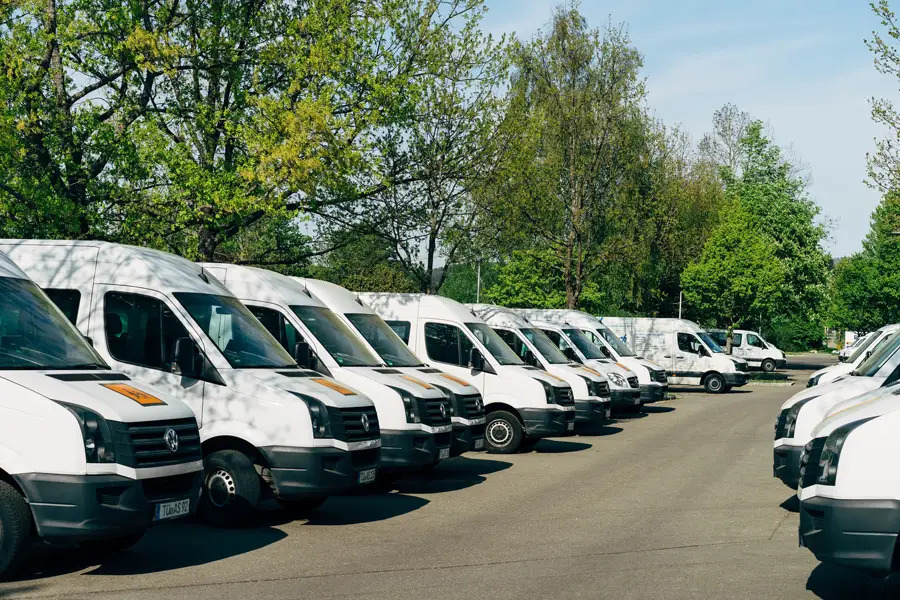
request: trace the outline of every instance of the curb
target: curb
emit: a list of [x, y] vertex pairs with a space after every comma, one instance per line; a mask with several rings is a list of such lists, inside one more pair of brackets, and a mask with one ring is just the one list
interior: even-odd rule
[[794, 386], [796, 382], [790, 381], [786, 382], [776, 381], [750, 381], [745, 385], [751, 386], [778, 387], [789, 387]]

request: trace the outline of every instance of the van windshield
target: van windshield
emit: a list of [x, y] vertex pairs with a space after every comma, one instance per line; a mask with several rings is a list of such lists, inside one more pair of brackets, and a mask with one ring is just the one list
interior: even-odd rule
[[21, 279], [2, 277], [0, 281], [0, 369], [23, 370], [105, 369], [109, 368], [46, 295], [32, 282]]
[[848, 362], [852, 364], [863, 357], [866, 351], [877, 341], [881, 342], [884, 336], [880, 336], [880, 332], [877, 331], [872, 334], [861, 344], [855, 350], [848, 360]]
[[487, 325], [483, 323], [466, 323], [466, 326], [487, 349], [500, 365], [522, 365], [524, 364], [516, 354], [496, 332]]
[[620, 357], [635, 357], [636, 355], [634, 351], [614, 333], [608, 328], [604, 326], [596, 327], [597, 331], [603, 338], [614, 350]]
[[537, 349], [544, 358], [551, 364], [566, 364], [571, 362], [549, 337], [541, 330], [533, 328], [523, 328], [520, 331]]
[[710, 335], [704, 331], [702, 331], [696, 334], [708, 347], [713, 353], [724, 353], [723, 349], [722, 349]]
[[593, 344], [587, 336], [581, 330], [575, 329], [564, 329], [563, 331], [572, 343], [581, 353], [586, 359], [603, 360], [607, 358], [600, 348]]
[[301, 320], [315, 337], [341, 367], [376, 367], [383, 366], [382, 361], [376, 356], [361, 342], [347, 325], [331, 310], [323, 307], [298, 305], [289, 307]]
[[898, 332], [884, 337], [883, 341], [876, 345], [871, 356], [862, 362], [860, 366], [854, 373], [860, 376], [874, 377], [887, 361], [891, 359], [900, 347], [900, 332]]
[[386, 364], [391, 367], [419, 367], [424, 365], [411, 351], [408, 347], [382, 318], [375, 314], [348, 313], [344, 314], [354, 327], [375, 350]]
[[296, 363], [277, 341], [240, 301], [233, 297], [199, 293], [174, 293], [174, 297], [178, 300], [213, 343], [221, 352], [232, 368], [254, 369], [298, 368]]

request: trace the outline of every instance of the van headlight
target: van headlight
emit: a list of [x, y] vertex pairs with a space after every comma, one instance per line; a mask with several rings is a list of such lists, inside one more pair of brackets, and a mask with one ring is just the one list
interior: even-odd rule
[[399, 388], [388, 386], [400, 396], [404, 405], [404, 410], [407, 423], [421, 423], [421, 417], [418, 410], [418, 403], [415, 397], [407, 391]]
[[86, 463], [115, 463], [116, 460], [114, 446], [109, 426], [105, 419], [97, 413], [83, 407], [76, 405], [58, 402], [62, 406], [68, 410], [76, 419], [80, 427], [84, 444]]
[[553, 386], [547, 382], [539, 379], [535, 379], [543, 386], [545, 393], [545, 399], [548, 404], [555, 404], [555, 394]]
[[592, 397], [601, 397], [601, 390], [600, 383], [585, 376], [581, 376], [585, 383], [588, 391], [588, 395]]
[[789, 409], [785, 421], [785, 429], [784, 438], [793, 438], [799, 413], [804, 405], [814, 399], [820, 396], [814, 396], [812, 397], [805, 398], [792, 405]]
[[320, 401], [312, 397], [293, 392], [293, 394], [302, 400], [307, 406], [309, 413], [312, 427], [313, 437], [317, 439], [328, 438], [333, 438], [333, 433], [331, 427], [329, 414], [326, 406]]
[[607, 379], [619, 387], [630, 387], [625, 377], [617, 373], [607, 373]]
[[850, 433], [857, 428], [876, 417], [871, 417], [843, 425], [835, 430], [827, 437], [819, 460], [817, 484], [831, 486], [835, 485], [838, 466], [841, 451]]

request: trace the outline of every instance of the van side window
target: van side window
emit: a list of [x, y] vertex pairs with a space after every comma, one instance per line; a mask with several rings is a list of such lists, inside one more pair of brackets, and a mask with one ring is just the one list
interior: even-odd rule
[[700, 343], [693, 334], [683, 333], [677, 333], [677, 339], [679, 350], [685, 352], [693, 354], [699, 354]]
[[247, 304], [247, 307], [250, 311], [288, 352], [293, 352], [297, 342], [303, 339], [298, 333], [296, 329], [284, 315], [279, 311], [265, 307], [256, 306]]
[[761, 339], [757, 336], [752, 334], [748, 334], [748, 345], [760, 348], [765, 348], [765, 346]]
[[51, 300], [63, 313], [72, 324], [77, 324], [77, 320], [81, 298], [81, 294], [78, 290], [64, 289], [44, 289], [44, 291]]
[[104, 320], [107, 346], [111, 356], [118, 361], [158, 370], [169, 371], [173, 362], [175, 342], [180, 338], [190, 338], [189, 334], [172, 310], [163, 302], [155, 298], [137, 294], [109, 292], [104, 297]]
[[404, 342], [408, 345], [410, 336], [411, 324], [409, 321], [397, 321], [387, 320], [385, 321]]
[[[733, 335], [733, 339], [732, 343], [733, 347], [741, 347], [743, 344], [743, 334], [740, 334], [736, 333], [734, 334]], [[724, 347], [724, 344], [720, 344], [720, 345]]]
[[529, 350], [518, 336], [513, 332], [509, 330], [499, 329], [495, 328], [494, 330], [499, 336], [520, 358], [524, 357], [526, 352]]
[[469, 356], [473, 345], [470, 339], [455, 326], [447, 324], [433, 323], [425, 323], [425, 338], [426, 352], [429, 358], [434, 361], [466, 367], [469, 363]]

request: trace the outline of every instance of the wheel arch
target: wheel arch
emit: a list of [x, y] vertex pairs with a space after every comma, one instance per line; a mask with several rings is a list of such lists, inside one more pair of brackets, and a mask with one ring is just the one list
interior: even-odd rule
[[502, 411], [508, 412], [516, 416], [520, 423], [524, 428], [524, 421], [518, 410], [508, 404], [501, 402], [491, 402], [485, 406], [485, 415], [488, 416], [491, 412]]
[[206, 440], [202, 444], [202, 450], [204, 458], [216, 452], [224, 450], [232, 450], [240, 452], [247, 456], [255, 463], [267, 468], [268, 464], [262, 452], [255, 446], [244, 439], [228, 435], [221, 435]]

